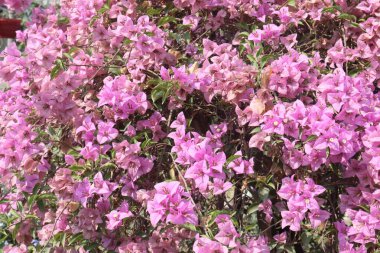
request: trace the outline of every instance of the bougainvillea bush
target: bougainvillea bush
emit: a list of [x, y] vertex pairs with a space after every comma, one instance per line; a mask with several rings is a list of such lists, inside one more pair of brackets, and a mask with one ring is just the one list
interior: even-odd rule
[[[331, 252], [380, 252], [380, 99], [377, 85], [380, 75], [380, 0], [186, 0], [162, 1], [114, 0], [65, 0], [44, 8], [35, 8], [23, 31], [17, 31], [17, 40], [1, 52], [0, 71], [1, 87], [0, 100], [0, 246], [4, 252], [195, 252], [200, 253]], [[32, 1], [0, 1], [14, 12], [22, 12]]]

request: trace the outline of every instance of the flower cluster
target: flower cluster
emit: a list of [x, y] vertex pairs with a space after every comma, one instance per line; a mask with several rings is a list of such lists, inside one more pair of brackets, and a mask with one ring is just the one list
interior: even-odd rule
[[[206, 137], [203, 137], [196, 133], [186, 133], [186, 120], [182, 111], [171, 125], [171, 127], [177, 130], [167, 136], [173, 139], [175, 144], [172, 149], [172, 152], [178, 154], [175, 163], [185, 166], [189, 166], [183, 176], [188, 179], [192, 179], [196, 188], [204, 195], [208, 195], [211, 190], [214, 195], [221, 194], [231, 188], [232, 184], [226, 180], [226, 175], [223, 170], [224, 165], [226, 162], [226, 154], [222, 151], [217, 150], [223, 146], [220, 139], [227, 130], [225, 124], [215, 125], [211, 125], [211, 131], [206, 132]], [[243, 164], [243, 168], [239, 168], [239, 163], [232, 167], [242, 173], [246, 170], [249, 170], [250, 164]]]
[[8, 9], [17, 12], [15, 13], [20, 13], [24, 11], [30, 6], [33, 1], [34, 0], [0, 0], [0, 6], [3, 5], [5, 5]]
[[276, 252], [379, 252], [380, 212], [380, 31], [379, 1], [315, 0], [311, 1], [259, 0], [178, 0], [171, 1], [103, 0], [65, 0], [44, 7], [29, 0], [0, 0], [0, 4], [18, 13], [32, 6], [41, 6], [32, 9], [22, 31], [17, 31], [17, 38], [0, 53], [0, 251], [9, 252], [191, 252], [259, 253]]
[[309, 63], [309, 59], [305, 55], [301, 55], [295, 51], [291, 51], [289, 55], [285, 55], [281, 57], [270, 65], [271, 74], [268, 86], [269, 90], [278, 92], [279, 97], [291, 98], [290, 99], [297, 97], [301, 93], [305, 91], [314, 90], [317, 82], [318, 72], [314, 69], [312, 69]]
[[153, 200], [147, 202], [147, 211], [149, 212], [152, 225], [156, 226], [161, 219], [167, 223], [180, 224], [190, 223], [191, 224], [197, 225], [198, 221], [198, 218], [194, 210], [194, 207], [191, 201], [183, 199], [183, 197], [189, 197], [189, 194], [185, 192], [183, 188], [178, 181], [174, 181], [170, 182], [163, 182], [155, 185], [155, 191]]
[[[247, 245], [242, 245], [237, 239], [241, 236], [237, 232], [235, 227], [229, 215], [223, 214], [219, 214], [215, 219], [219, 232], [215, 236], [213, 241], [206, 237], [201, 237], [198, 235], [196, 236], [196, 240], [193, 246], [193, 250], [195, 253], [210, 252], [210, 251], [240, 253], [238, 252], [246, 253], [250, 252], [257, 253], [269, 253], [270, 251], [265, 238], [260, 236], [257, 238], [252, 238], [248, 241]], [[233, 249], [230, 251], [227, 249]]]
[[320, 199], [315, 197], [321, 194], [326, 190], [323, 187], [316, 185], [312, 179], [306, 177], [306, 183], [303, 181], [296, 181], [292, 178], [284, 178], [282, 181], [282, 185], [278, 192], [277, 192], [280, 197], [287, 200], [287, 204], [288, 210], [281, 211], [282, 221], [282, 227], [290, 226], [290, 230], [295, 231], [300, 231], [300, 225], [306, 214], [308, 211], [308, 217], [313, 228], [317, 228], [319, 226], [329, 218], [330, 214], [329, 212], [320, 209]]

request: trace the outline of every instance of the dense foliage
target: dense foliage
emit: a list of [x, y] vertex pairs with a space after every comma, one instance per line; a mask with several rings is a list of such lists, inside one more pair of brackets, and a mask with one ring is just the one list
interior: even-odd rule
[[[8, 46], [1, 54], [0, 69], [1, 88], [0, 98], [0, 246], [4, 252], [174, 252], [221, 253], [308, 252], [379, 252], [380, 206], [380, 101], [377, 85], [380, 74], [380, 0], [189, 0], [159, 1], [119, 0], [66, 0], [48, 8], [35, 8], [24, 30], [17, 33], [17, 42]], [[32, 3], [24, 0], [1, 0], [11, 11], [22, 12]]]

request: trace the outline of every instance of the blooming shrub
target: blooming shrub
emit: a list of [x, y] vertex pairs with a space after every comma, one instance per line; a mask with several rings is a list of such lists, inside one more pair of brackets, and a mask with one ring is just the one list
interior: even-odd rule
[[[24, 30], [17, 32], [17, 40], [1, 52], [0, 71], [1, 88], [0, 95], [0, 246], [4, 252], [230, 252], [234, 253], [295, 252], [378, 252], [380, 224], [380, 101], [378, 84], [380, 69], [379, 1], [319, 0], [310, 1], [294, 0], [176, 0], [172, 1], [102, 0], [68, 0], [47, 8], [34, 8]], [[30, 1], [4, 1], [0, 3], [20, 12], [30, 5]]]
[[33, 1], [34, 0], [0, 0], [0, 5], [2, 5], [6, 6], [9, 10], [14, 11], [17, 13], [19, 13], [25, 10], [30, 6]]

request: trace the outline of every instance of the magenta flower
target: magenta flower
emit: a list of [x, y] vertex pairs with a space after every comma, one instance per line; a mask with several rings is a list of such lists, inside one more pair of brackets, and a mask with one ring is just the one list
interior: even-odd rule
[[97, 140], [99, 144], [103, 144], [114, 139], [118, 136], [118, 130], [114, 128], [113, 129], [114, 123], [110, 122], [100, 122], [98, 125], [98, 129]]
[[189, 25], [191, 29], [191, 30], [195, 30], [197, 27], [200, 20], [200, 18], [194, 15], [189, 15], [183, 18], [183, 24], [185, 25]]
[[229, 190], [233, 185], [231, 182], [226, 182], [223, 180], [218, 178], [214, 178], [213, 183], [211, 183], [210, 188], [211, 189], [213, 190], [213, 194], [216, 195], [222, 194], [223, 193]]
[[30, 193], [32, 193], [33, 190], [35, 186], [40, 180], [38, 174], [33, 174], [31, 175], [27, 175], [25, 176], [25, 180], [24, 184], [22, 188], [23, 191]]
[[80, 202], [84, 207], [86, 207], [88, 198], [90, 198], [92, 194], [90, 194], [90, 187], [91, 187], [90, 183], [86, 177], [82, 182], [79, 182], [74, 185], [74, 196], [73, 196], [75, 200]]
[[215, 241], [213, 241], [205, 237], [200, 237], [198, 233], [196, 236], [196, 240], [193, 246], [193, 251], [196, 253], [202, 253], [215, 252], [228, 253], [228, 248], [220, 243]]
[[92, 141], [94, 136], [95, 135], [93, 135], [96, 129], [95, 125], [96, 124], [92, 123], [92, 118], [87, 116], [83, 122], [82, 126], [81, 126], [76, 129], [76, 134], [82, 133], [82, 138], [86, 141]]
[[301, 229], [301, 223], [304, 218], [304, 216], [303, 214], [296, 211], [281, 211], [282, 221], [282, 228], [285, 228], [286, 226], [290, 226], [290, 230], [295, 231], [300, 231]]
[[197, 215], [194, 211], [194, 207], [192, 203], [191, 202], [186, 200], [181, 200], [178, 205], [173, 203], [174, 207], [169, 209], [169, 213], [166, 219], [166, 223], [170, 222], [174, 224], [183, 224], [187, 223], [194, 224], [198, 224], [198, 219]]
[[265, 220], [268, 224], [269, 223], [272, 221], [273, 217], [272, 205], [272, 201], [269, 199], [268, 199], [264, 201], [259, 205], [258, 210], [262, 211], [265, 215]]
[[222, 177], [223, 179], [223, 168], [224, 164], [226, 161], [226, 157], [224, 153], [225, 152], [217, 152], [219, 153], [209, 155], [207, 154], [205, 155], [205, 159], [207, 162], [209, 171], [209, 175], [215, 177]]
[[317, 228], [319, 226], [324, 222], [330, 217], [330, 213], [324, 210], [318, 209], [312, 209], [309, 214], [308, 217], [310, 220], [311, 224], [313, 228]]
[[254, 163], [252, 157], [249, 161], [245, 160], [242, 159], [242, 153], [241, 151], [237, 151], [234, 155], [236, 156], [240, 156], [232, 161], [228, 166], [228, 167], [236, 172], [236, 174], [252, 174], [254, 173], [253, 169]]
[[200, 189], [201, 192], [205, 192], [208, 186], [209, 181], [208, 170], [207, 166], [206, 161], [202, 160], [204, 161], [197, 162], [187, 169], [185, 174], [184, 177], [186, 178], [193, 179], [196, 187]]
[[219, 215], [215, 219], [219, 229], [219, 233], [215, 235], [215, 239], [224, 245], [229, 246], [227, 247], [233, 248], [237, 246], [236, 239], [241, 236], [237, 233], [237, 232], [229, 216], [225, 215]]
[[171, 222], [174, 224], [181, 224], [190, 223], [195, 225], [198, 224], [198, 218], [194, 210], [193, 204], [189, 201], [185, 199], [189, 196], [184, 190], [180, 183], [176, 181], [170, 182], [163, 182], [155, 185], [156, 192], [152, 201], [148, 201], [147, 208], [150, 215], [151, 222], [153, 226], [157, 225], [159, 221]]
[[108, 218], [107, 225], [107, 229], [110, 230], [114, 230], [119, 227], [121, 226], [122, 222], [123, 219], [133, 216], [133, 214], [129, 211], [129, 207], [128, 203], [124, 201], [118, 209], [112, 211], [108, 214], [105, 216]]
[[97, 145], [93, 145], [93, 143], [89, 142], [88, 142], [85, 147], [81, 150], [80, 154], [86, 159], [89, 160], [96, 161], [99, 156], [99, 149]]
[[282, 232], [284, 233], [278, 234], [273, 237], [275, 241], [279, 242], [277, 243], [285, 244], [287, 239], [287, 235], [286, 232]]
[[93, 183], [90, 188], [90, 194], [97, 193], [95, 194], [101, 195], [105, 198], [108, 198], [112, 193], [115, 190], [119, 187], [116, 183], [112, 183], [103, 179], [101, 172], [98, 172], [94, 177]]

